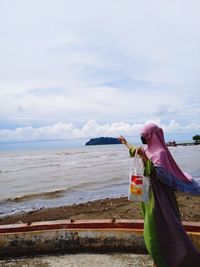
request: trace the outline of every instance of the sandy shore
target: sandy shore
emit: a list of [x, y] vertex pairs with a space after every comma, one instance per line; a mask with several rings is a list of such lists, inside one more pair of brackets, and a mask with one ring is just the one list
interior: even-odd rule
[[[127, 200], [127, 197], [123, 197], [119, 198], [115, 198], [98, 200], [89, 202], [82, 204], [73, 205], [56, 208], [42, 209], [42, 210], [26, 213], [13, 216], [6, 217], [0, 220], [0, 224], [8, 224], [20, 222], [27, 222], [44, 221], [64, 219], [108, 219], [112, 218], [121, 219], [141, 219], [142, 217], [139, 203], [134, 203]], [[197, 197], [180, 194], [177, 194], [177, 199], [179, 206], [181, 216], [182, 220], [187, 221], [191, 221], [195, 222], [200, 221], [200, 197]]]

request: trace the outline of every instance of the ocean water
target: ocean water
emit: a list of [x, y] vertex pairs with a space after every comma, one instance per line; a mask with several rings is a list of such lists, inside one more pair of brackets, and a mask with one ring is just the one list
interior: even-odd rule
[[[129, 179], [129, 170], [131, 163], [131, 158], [129, 158], [128, 151], [123, 145], [107, 145], [105, 146], [94, 146], [60, 147], [29, 149], [20, 150], [20, 149], [1, 150], [0, 155], [0, 217], [16, 213], [36, 210], [47, 207], [55, 207], [97, 199], [110, 197], [127, 196]], [[169, 148], [180, 167], [185, 171], [189, 173], [196, 179], [200, 179], [200, 146], [180, 146]]]

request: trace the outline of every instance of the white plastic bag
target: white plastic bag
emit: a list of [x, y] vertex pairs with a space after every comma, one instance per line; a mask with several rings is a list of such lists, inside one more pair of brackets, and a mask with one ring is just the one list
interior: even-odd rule
[[129, 186], [128, 199], [131, 201], [137, 201], [148, 202], [149, 198], [149, 188], [150, 184], [149, 177], [144, 176], [144, 164], [142, 159], [138, 154], [136, 149], [135, 155], [133, 158], [132, 165], [130, 169], [130, 179]]

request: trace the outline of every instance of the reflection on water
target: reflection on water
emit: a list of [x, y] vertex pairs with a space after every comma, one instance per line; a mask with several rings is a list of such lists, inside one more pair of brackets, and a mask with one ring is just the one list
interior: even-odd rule
[[80, 267], [84, 266], [91, 267], [98, 267], [102, 266], [109, 267], [114, 267], [112, 266], [119, 267], [127, 266], [136, 267], [148, 267], [152, 266], [152, 261], [148, 255], [139, 255], [127, 253], [100, 254], [95, 254], [83, 253], [81, 254], [66, 255], [52, 256], [40, 256], [29, 258], [23, 258], [10, 260], [0, 261], [0, 267], [66, 267], [64, 266], [71, 267]]

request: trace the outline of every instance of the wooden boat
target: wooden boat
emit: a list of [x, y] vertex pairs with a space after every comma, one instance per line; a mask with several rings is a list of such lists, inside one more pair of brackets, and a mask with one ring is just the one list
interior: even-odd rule
[[[0, 257], [3, 258], [10, 256], [29, 255], [52, 253], [70, 253], [86, 251], [95, 252], [104, 252], [113, 251], [139, 253], [146, 253], [146, 251], [142, 235], [143, 233], [143, 220], [108, 220], [64, 220], [41, 222], [23, 224], [1, 225], [0, 228]], [[200, 250], [200, 223], [184, 222], [183, 224], [185, 229], [192, 240], [196, 247]]]

